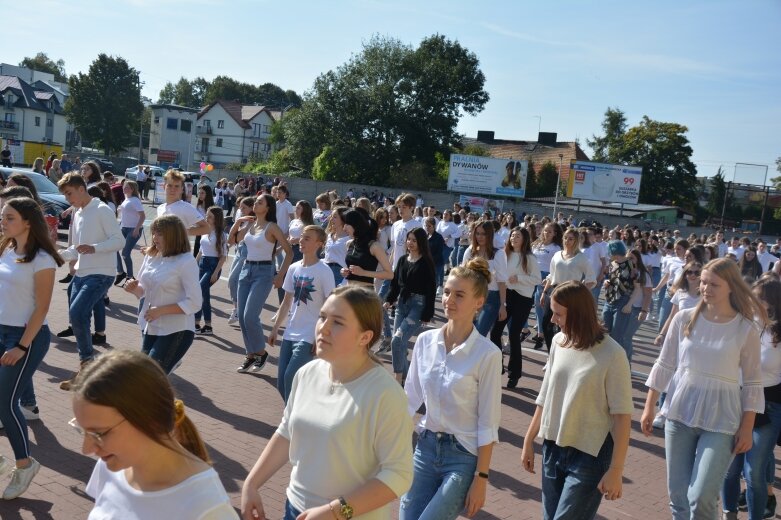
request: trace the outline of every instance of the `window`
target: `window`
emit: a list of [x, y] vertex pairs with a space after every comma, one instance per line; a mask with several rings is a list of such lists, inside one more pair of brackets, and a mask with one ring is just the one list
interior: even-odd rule
[[261, 132], [261, 125], [256, 123], [253, 123], [253, 136], [259, 136]]
[[270, 131], [270, 126], [268, 125], [263, 125], [263, 129], [264, 133], [269, 133]]
[[209, 128], [211, 126], [210, 121], [211, 120], [204, 120], [203, 125], [205, 128]]
[[12, 113], [5, 113], [5, 121], [9, 122], [13, 122], [14, 120], [14, 114]]
[[40, 127], [41, 125], [41, 118], [38, 116], [36, 116], [35, 119], [35, 125], [36, 127]]
[[252, 152], [251, 152], [253, 156], [257, 156], [259, 151], [259, 143], [257, 142], [252, 142]]
[[180, 122], [180, 130], [184, 132], [190, 133], [191, 132], [192, 122], [189, 120], [182, 119]]
[[160, 120], [159, 116], [155, 116], [154, 119], [154, 124], [159, 124], [159, 120]]
[[53, 126], [53, 120], [51, 118], [47, 118], [46, 123], [48, 128]]
[[221, 138], [217, 138], [216, 141], [216, 147], [222, 147], [223, 145], [223, 139]]
[[178, 127], [178, 119], [174, 118], [167, 118], [167, 129], [176, 130]]
[[217, 128], [219, 129], [223, 129], [224, 127], [224, 120], [218, 120], [217, 124]]

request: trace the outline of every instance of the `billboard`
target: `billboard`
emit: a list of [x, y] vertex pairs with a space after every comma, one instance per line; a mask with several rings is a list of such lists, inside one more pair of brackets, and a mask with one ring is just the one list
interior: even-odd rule
[[525, 198], [525, 189], [528, 170], [528, 161], [517, 161], [510, 159], [504, 159], [458, 154], [451, 154], [449, 167], [448, 190], [492, 196]]
[[470, 211], [480, 215], [486, 210], [491, 212], [493, 216], [497, 216], [498, 214], [502, 213], [504, 201], [488, 199], [482, 197], [463, 195], [459, 195], [459, 204], [463, 207], [469, 207]]
[[642, 173], [641, 167], [608, 164], [583, 161], [571, 161], [567, 190], [567, 197], [606, 202], [633, 204], [638, 204]]

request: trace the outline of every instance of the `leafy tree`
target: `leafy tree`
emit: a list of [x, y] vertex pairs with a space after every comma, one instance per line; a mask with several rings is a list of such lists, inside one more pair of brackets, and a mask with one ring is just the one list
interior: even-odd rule
[[204, 95], [209, 83], [200, 76], [191, 82], [182, 76], [176, 84], [168, 82], [160, 92], [159, 103], [166, 103], [195, 108], [201, 108], [204, 104]]
[[710, 179], [710, 191], [706, 208], [708, 212], [711, 216], [716, 216], [720, 217], [725, 203], [725, 196], [727, 191], [727, 187], [724, 178], [723, 169], [720, 165], [716, 174]]
[[139, 121], [144, 107], [141, 100], [139, 73], [122, 58], [100, 54], [91, 65], [87, 74], [81, 73], [71, 76], [69, 81], [70, 95], [66, 102], [65, 109], [68, 120], [76, 126], [85, 139], [98, 145], [109, 155], [133, 143], [138, 135]]
[[[772, 183], [774, 188], [777, 189], [781, 189], [781, 176], [779, 176], [770, 179], [771, 183]], [[780, 174], [781, 172], [781, 157], [776, 158], [776, 169]]]
[[[483, 89], [485, 80], [475, 55], [459, 44], [439, 35], [434, 35], [423, 40], [416, 49], [393, 39], [376, 36], [363, 46], [361, 52], [336, 69], [320, 75], [305, 96], [301, 109], [292, 114], [284, 127], [286, 141], [295, 163], [306, 169], [314, 168], [316, 157], [322, 162], [322, 152], [328, 147], [327, 160], [335, 161], [334, 172], [340, 180], [348, 180], [359, 172], [361, 182], [387, 185], [402, 182], [401, 177], [425, 183], [437, 178], [436, 183], [443, 185], [441, 168], [437, 169], [437, 151], [445, 158], [460, 139], [455, 129], [462, 113], [475, 114], [481, 111], [488, 100], [488, 94]], [[316, 176], [324, 171], [318, 166]]]
[[49, 58], [47, 54], [43, 52], [39, 52], [33, 57], [25, 57], [19, 64], [20, 67], [25, 67], [37, 71], [49, 73], [53, 74], [56, 81], [61, 82], [67, 82], [68, 80], [67, 75], [64, 68], [65, 64], [64, 60], [58, 59], [56, 62]]
[[536, 181], [537, 197], [554, 197], [556, 189], [558, 173], [558, 167], [551, 161], [546, 161], [542, 166], [536, 176]]
[[533, 160], [529, 160], [528, 166], [528, 170], [526, 184], [526, 198], [531, 198], [539, 196], [539, 190], [537, 180], [537, 175], [535, 165]]
[[254, 104], [284, 108], [292, 105], [298, 107], [301, 103], [301, 98], [292, 90], [284, 90], [280, 87], [272, 83], [267, 83], [257, 86], [247, 83], [240, 82], [227, 76], [218, 76], [210, 82], [199, 76], [192, 80], [181, 77], [177, 83], [168, 82], [160, 92], [159, 97], [159, 103], [172, 103], [189, 107], [200, 108], [220, 99], [235, 100], [243, 104]]
[[605, 113], [602, 128], [604, 132], [604, 136], [592, 136], [591, 140], [587, 140], [587, 144], [593, 151], [592, 159], [596, 162], [611, 163], [619, 163], [622, 161], [623, 145], [623, 139], [627, 129], [625, 114], [618, 108], [608, 108]]

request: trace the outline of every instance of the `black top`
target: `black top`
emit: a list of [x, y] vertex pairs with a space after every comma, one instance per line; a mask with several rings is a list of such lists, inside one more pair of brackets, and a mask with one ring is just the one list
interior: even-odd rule
[[433, 318], [436, 293], [435, 273], [431, 265], [422, 258], [410, 263], [408, 255], [404, 255], [398, 261], [391, 284], [390, 290], [385, 301], [394, 305], [397, 299], [404, 303], [410, 295], [417, 294], [423, 295], [425, 303], [421, 316], [421, 322], [429, 322]]
[[[347, 267], [354, 265], [358, 266], [368, 271], [377, 271], [378, 261], [376, 257], [371, 253], [370, 249], [372, 242], [366, 245], [362, 245], [353, 239], [349, 244], [345, 260]], [[374, 278], [367, 276], [360, 276], [351, 274], [347, 276], [348, 280], [370, 283], [374, 283]]]
[[446, 260], [443, 255], [444, 251], [445, 244], [442, 235], [435, 231], [428, 239], [428, 243], [432, 258], [434, 261], [435, 266], [444, 265]]

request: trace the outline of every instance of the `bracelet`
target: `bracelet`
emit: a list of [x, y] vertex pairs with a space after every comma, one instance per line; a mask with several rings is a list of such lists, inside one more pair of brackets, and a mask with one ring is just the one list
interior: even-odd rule
[[477, 472], [477, 476], [484, 479], [488, 479], [489, 477], [488, 473], [482, 472]]
[[25, 352], [26, 354], [29, 350], [29, 347], [23, 346], [22, 344], [18, 343], [14, 346], [17, 348]]

